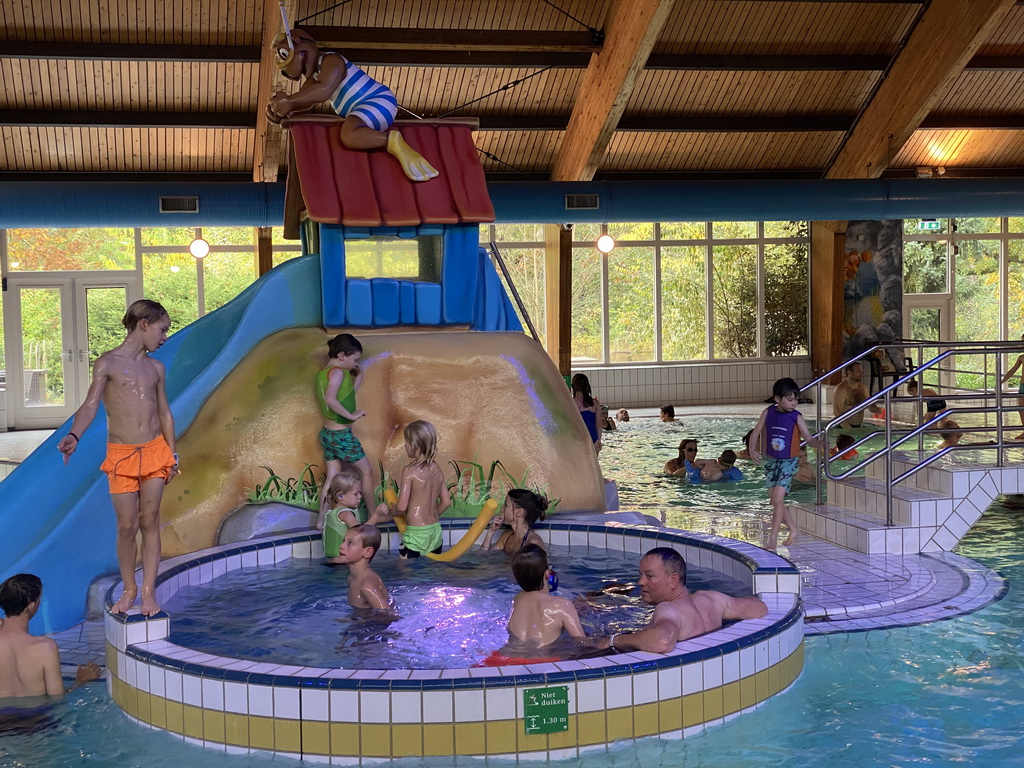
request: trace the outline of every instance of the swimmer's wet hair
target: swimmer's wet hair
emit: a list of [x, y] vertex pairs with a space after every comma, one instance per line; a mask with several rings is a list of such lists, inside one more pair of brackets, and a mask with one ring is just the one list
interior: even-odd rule
[[169, 315], [165, 308], [158, 302], [146, 299], [139, 299], [129, 306], [121, 322], [128, 332], [134, 331], [139, 322], [144, 319], [150, 324], [158, 322]]
[[23, 573], [12, 576], [0, 584], [0, 608], [7, 618], [17, 616], [24, 612], [29, 604], [41, 598], [42, 583], [38, 576]]
[[784, 398], [791, 394], [799, 396], [800, 388], [796, 381], [791, 378], [786, 377], [776, 381], [773, 386], [773, 397], [780, 399]]
[[593, 405], [594, 401], [592, 395], [591, 385], [587, 376], [581, 373], [576, 373], [571, 380], [571, 388], [573, 395], [581, 394], [585, 405], [589, 407]]
[[661, 406], [660, 411], [661, 414], [669, 416], [671, 418], [675, 418], [674, 406], [670, 404], [665, 405]]
[[542, 590], [546, 584], [545, 574], [548, 569], [547, 553], [539, 546], [532, 544], [528, 544], [523, 547], [513, 556], [511, 565], [514, 577], [523, 590], [529, 592]]
[[515, 507], [523, 509], [527, 524], [532, 527], [536, 522], [544, 520], [549, 504], [546, 498], [530, 490], [518, 488], [509, 490], [507, 495]]
[[649, 550], [643, 557], [655, 557], [661, 560], [667, 574], [676, 573], [680, 575], [680, 584], [685, 585], [686, 581], [687, 566], [684, 559], [676, 550], [666, 547], [659, 547]]
[[[362, 478], [361, 473], [355, 465], [347, 462], [341, 462], [341, 468], [332, 478], [327, 490], [326, 497], [329, 503], [334, 504], [338, 497], [356, 487], [361, 487]], [[367, 507], [369, 508], [371, 500], [367, 500]]]
[[842, 434], [837, 438], [836, 445], [837, 450], [841, 452], [853, 445], [855, 441], [854, 437], [852, 435]]
[[729, 466], [734, 465], [737, 459], [736, 453], [730, 449], [724, 450], [719, 458], [719, 463]]
[[370, 547], [374, 551], [370, 558], [371, 562], [381, 545], [381, 536], [380, 532], [375, 525], [367, 524], [361, 524], [350, 528], [347, 530], [358, 536], [362, 547]]
[[420, 465], [430, 463], [435, 460], [438, 440], [436, 429], [432, 423], [422, 420], [416, 420], [407, 425], [404, 431], [405, 442], [413, 447], [415, 453], [413, 460], [415, 464]]
[[361, 343], [352, 334], [344, 333], [336, 336], [328, 341], [329, 355], [330, 358], [335, 358], [340, 355], [349, 356], [356, 352], [362, 353], [363, 349]]

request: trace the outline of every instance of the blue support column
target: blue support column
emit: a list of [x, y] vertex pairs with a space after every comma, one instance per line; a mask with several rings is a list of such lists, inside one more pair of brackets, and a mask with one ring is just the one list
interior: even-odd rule
[[338, 327], [346, 324], [346, 278], [345, 251], [343, 231], [339, 225], [320, 225], [320, 257], [323, 315], [323, 323], [325, 327]]
[[479, 230], [477, 225], [450, 225], [445, 233], [441, 283], [443, 288], [442, 305], [442, 322], [449, 324], [471, 324], [474, 319], [474, 310], [477, 298], [479, 271], [477, 261]]

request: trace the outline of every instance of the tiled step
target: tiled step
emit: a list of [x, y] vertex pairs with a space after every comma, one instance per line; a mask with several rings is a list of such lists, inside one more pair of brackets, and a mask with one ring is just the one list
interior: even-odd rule
[[[900, 483], [900, 485], [947, 495], [951, 494], [953, 489], [953, 472], [941, 463], [937, 463], [926, 467]], [[897, 451], [893, 457], [893, 476], [897, 477], [919, 465], [926, 454], [920, 454], [915, 451], [911, 452]], [[868, 466], [865, 470], [865, 476], [879, 480], [884, 480], [885, 474], [885, 464], [884, 459], [879, 459]]]
[[911, 554], [923, 551], [939, 550], [939, 546], [930, 546], [930, 541], [937, 531], [936, 526], [916, 527], [895, 525], [888, 528], [880, 518], [860, 513], [850, 509], [832, 504], [818, 506], [813, 504], [792, 504], [789, 509], [794, 513], [801, 532], [854, 551], [870, 554]]
[[[892, 487], [892, 520], [895, 525], [936, 526], [936, 519], [945, 519], [953, 509], [950, 495], [900, 485]], [[875, 518], [884, 523], [886, 519], [886, 493], [884, 481], [869, 477], [856, 477], [841, 481], [828, 481], [827, 496], [829, 502], [839, 507], [845, 507], [860, 514]]]

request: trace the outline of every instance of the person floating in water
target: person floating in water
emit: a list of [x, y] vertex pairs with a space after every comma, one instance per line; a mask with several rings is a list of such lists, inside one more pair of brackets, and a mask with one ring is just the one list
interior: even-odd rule
[[360, 151], [371, 151], [384, 149], [398, 160], [406, 176], [413, 181], [426, 181], [439, 175], [437, 170], [418, 152], [409, 146], [399, 131], [391, 128], [397, 113], [397, 99], [390, 89], [370, 77], [357, 66], [336, 52], [321, 52], [315, 40], [301, 29], [283, 31], [274, 39], [275, 63], [285, 78], [303, 82], [297, 92], [290, 94], [280, 90], [272, 96], [267, 107], [267, 118], [277, 125], [283, 119], [307, 110], [324, 101], [329, 101], [334, 112], [345, 119], [340, 132], [341, 143], [347, 148]]
[[674, 406], [670, 404], [665, 405], [661, 406], [659, 414], [659, 420], [662, 422], [676, 422]]
[[616, 416], [616, 420], [620, 422], [630, 422], [630, 415], [627, 409], [622, 408], [617, 411]]
[[[324, 452], [326, 474], [322, 489], [316, 526], [318, 530], [324, 527], [327, 509], [326, 495], [334, 477], [341, 469], [343, 462], [354, 464], [361, 474], [362, 498], [368, 510], [375, 502], [374, 491], [376, 486], [371, 465], [358, 439], [351, 430], [354, 422], [365, 416], [365, 411], [356, 409], [356, 393], [363, 381], [363, 373], [358, 366], [362, 353], [362, 345], [353, 335], [345, 333], [336, 336], [328, 342], [329, 359], [326, 366], [317, 373], [316, 392], [323, 422], [319, 437]], [[382, 504], [377, 506], [377, 513], [382, 516], [387, 515], [387, 506]]]
[[7, 617], [0, 622], [0, 699], [64, 694], [84, 683], [101, 678], [100, 666], [93, 662], [78, 666], [74, 685], [66, 691], [62, 677], [58, 647], [51, 638], [34, 636], [29, 631], [29, 622], [38, 611], [42, 595], [42, 581], [34, 574], [17, 574], [0, 583], [0, 608]]
[[729, 449], [725, 449], [717, 460], [706, 460], [699, 472], [700, 481], [704, 483], [717, 482], [736, 482], [744, 479], [743, 473], [735, 465], [737, 457], [736, 453]]
[[406, 452], [411, 461], [402, 472], [396, 512], [406, 516], [407, 526], [402, 536], [402, 545], [398, 552], [403, 559], [415, 559], [426, 553], [440, 554], [442, 547], [442, 532], [439, 520], [440, 516], [451, 504], [451, 497], [442, 471], [435, 460], [438, 440], [435, 427], [429, 422], [418, 420], [410, 423], [404, 430]]
[[353, 607], [359, 609], [368, 609], [395, 615], [386, 587], [377, 573], [373, 571], [370, 564], [381, 544], [381, 534], [375, 526], [368, 524], [362, 524], [348, 528], [340, 547], [340, 561], [349, 566], [348, 602]]
[[856, 443], [852, 435], [842, 434], [837, 438], [835, 447], [831, 449], [830, 456], [835, 457], [841, 460], [851, 460], [855, 458], [859, 455], [857, 450], [851, 447]]
[[509, 644], [492, 654], [483, 662], [483, 666], [499, 666], [561, 660], [562, 656], [552, 656], [544, 651], [565, 634], [581, 640], [586, 637], [573, 601], [549, 593], [550, 570], [545, 549], [528, 543], [512, 557], [512, 573], [522, 590], [513, 598], [513, 610], [508, 623]]
[[[682, 477], [695, 468], [699, 472], [703, 467], [707, 460], [697, 458], [698, 442], [695, 438], [684, 438], [680, 443], [678, 449], [678, 456], [667, 461], [662, 470], [667, 474], [672, 474]], [[687, 464], [691, 465], [688, 471]]]
[[788, 546], [797, 540], [799, 533], [794, 517], [785, 504], [785, 497], [799, 468], [800, 462], [800, 437], [811, 447], [823, 449], [821, 441], [811, 436], [803, 417], [796, 409], [800, 389], [792, 378], [784, 378], [777, 380], [773, 386], [773, 397], [775, 404], [763, 412], [749, 439], [748, 448], [752, 461], [761, 464], [761, 437], [765, 436], [764, 444], [766, 485], [772, 506], [771, 525], [766, 548], [773, 549], [777, 547], [777, 539], [780, 527], [785, 523], [790, 533], [784, 544]]
[[599, 427], [599, 418], [601, 414], [601, 405], [597, 398], [593, 397], [589, 380], [585, 374], [579, 373], [572, 377], [571, 384], [572, 395], [597, 453], [602, 449], [602, 442]]
[[136, 533], [142, 530], [142, 615], [152, 616], [159, 612], [155, 588], [161, 552], [159, 513], [164, 486], [179, 473], [179, 460], [175, 448], [175, 428], [165, 389], [166, 374], [163, 364], [148, 356], [165, 342], [171, 321], [165, 309], [158, 302], [142, 299], [132, 303], [121, 321], [128, 332], [123, 343], [100, 356], [94, 363], [92, 381], [83, 404], [76, 412], [69, 433], [57, 444], [66, 464], [77, 448], [81, 436], [93, 421], [101, 401], [106, 408], [108, 438], [106, 459], [99, 468], [107, 474], [118, 527], [116, 550], [124, 593], [111, 609], [115, 613], [126, 612], [139, 596], [135, 573], [137, 552]]
[[[347, 530], [360, 524], [359, 513], [362, 498], [362, 475], [355, 465], [348, 463], [341, 463], [340, 470], [332, 477], [325, 499], [326, 505], [330, 508], [326, 512], [323, 537], [324, 552], [327, 564], [336, 564], [345, 562], [340, 556], [340, 549]], [[369, 517], [366, 524], [373, 525], [389, 516], [378, 508]]]
[[[531, 526], [544, 519], [549, 504], [546, 498], [530, 490], [518, 488], [509, 490], [501, 512], [492, 519], [486, 535], [481, 544], [481, 550], [500, 549], [511, 555], [515, 553], [524, 546], [533, 545], [544, 549], [544, 542]], [[503, 532], [492, 546], [492, 540], [495, 532], [504, 525], [509, 526], [509, 530]]]
[[639, 566], [642, 601], [656, 607], [647, 627], [635, 632], [614, 634], [597, 642], [599, 647], [621, 651], [638, 650], [664, 654], [674, 649], [677, 643], [719, 628], [726, 621], [763, 618], [767, 613], [767, 605], [756, 597], [733, 597], [714, 590], [703, 590], [690, 593], [686, 585], [686, 563], [680, 554], [671, 548], [659, 547], [648, 551], [641, 560]]
[[[937, 414], [947, 408], [947, 402], [939, 396], [937, 390], [926, 387], [921, 390], [920, 394], [928, 398], [933, 398], [926, 401], [926, 414], [920, 418], [920, 423], [937, 418]], [[911, 381], [907, 383], [907, 392], [910, 397], [918, 397], [919, 386], [917, 381]]]

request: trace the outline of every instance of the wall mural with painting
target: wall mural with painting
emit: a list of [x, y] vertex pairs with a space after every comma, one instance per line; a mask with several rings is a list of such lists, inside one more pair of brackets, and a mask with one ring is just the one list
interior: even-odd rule
[[[902, 335], [902, 272], [903, 250], [901, 219], [876, 221], [850, 221], [847, 228], [844, 269], [843, 359], [848, 360], [877, 344], [890, 344]], [[889, 360], [883, 360], [883, 368], [904, 369], [903, 354], [899, 349], [888, 350]]]

